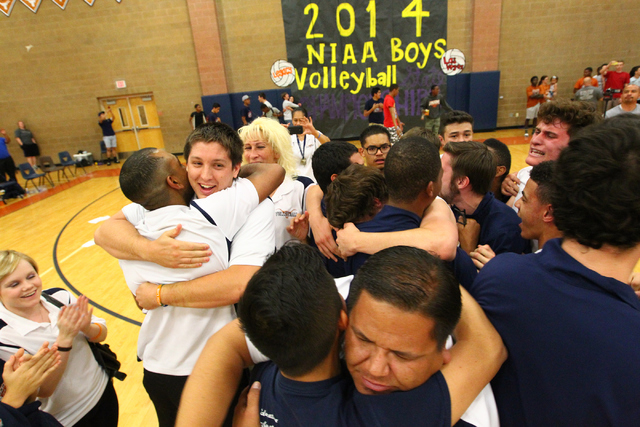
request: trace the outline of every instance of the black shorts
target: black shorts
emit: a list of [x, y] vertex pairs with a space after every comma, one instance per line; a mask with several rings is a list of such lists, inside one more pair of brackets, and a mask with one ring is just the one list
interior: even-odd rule
[[23, 151], [25, 157], [36, 157], [40, 155], [40, 153], [39, 148], [37, 144], [32, 143], [30, 144], [23, 144], [21, 147]]

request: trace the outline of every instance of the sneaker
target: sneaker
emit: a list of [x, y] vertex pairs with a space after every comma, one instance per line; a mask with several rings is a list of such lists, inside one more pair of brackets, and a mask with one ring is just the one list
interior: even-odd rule
[[109, 160], [107, 160], [106, 163], [107, 166], [110, 166], [111, 165], [111, 161]]
[[120, 163], [118, 158], [116, 158], [118, 157], [114, 158], [114, 163], [119, 164]]
[[524, 136], [527, 137], [529, 136], [529, 133], [526, 131], [525, 130]]

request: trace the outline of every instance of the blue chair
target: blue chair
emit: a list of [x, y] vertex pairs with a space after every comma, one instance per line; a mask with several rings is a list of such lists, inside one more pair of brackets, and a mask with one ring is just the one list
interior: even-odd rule
[[[25, 180], [25, 184], [24, 189], [27, 190], [29, 182], [39, 177], [39, 184], [37, 185], [42, 185], [46, 176], [46, 173], [36, 173], [29, 163], [24, 163], [19, 165], [19, 169], [22, 176]], [[34, 187], [38, 188], [34, 183]], [[53, 183], [51, 182], [52, 187], [53, 189]]]
[[86, 175], [86, 170], [82, 164], [78, 161], [74, 160], [68, 151], [64, 151], [58, 153], [61, 165], [66, 169], [66, 167], [75, 166], [74, 171], [70, 171], [75, 177], [75, 171], [77, 171], [78, 167], [81, 167]]

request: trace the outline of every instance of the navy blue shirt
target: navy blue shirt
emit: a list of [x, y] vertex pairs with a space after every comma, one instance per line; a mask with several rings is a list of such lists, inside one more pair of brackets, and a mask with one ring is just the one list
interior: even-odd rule
[[640, 426], [640, 368], [640, 302], [630, 286], [612, 278], [602, 276], [579, 263], [562, 249], [560, 238], [547, 241], [541, 253], [527, 255], [505, 254], [498, 256], [484, 266], [474, 283], [468, 290], [481, 306], [501, 336], [510, 355], [492, 382], [502, 426]]
[[350, 427], [366, 426], [371, 427], [383, 427], [450, 426], [451, 410], [449, 391], [445, 380], [441, 372], [435, 373], [422, 385], [410, 391], [371, 396], [359, 394], [344, 364], [340, 375], [323, 381], [313, 382], [300, 382], [283, 377], [276, 365], [271, 362], [257, 364], [252, 371], [252, 381], [261, 381], [260, 404], [260, 420], [262, 426], [293, 427], [311, 427], [315, 426]]
[[241, 110], [241, 117], [243, 117], [246, 119], [247, 123], [251, 123], [254, 119], [253, 118], [253, 114], [249, 106], [243, 106]]
[[521, 238], [521, 229], [519, 225], [521, 221], [516, 212], [505, 204], [497, 200], [490, 191], [484, 197], [479, 205], [473, 214], [468, 214], [466, 218], [471, 218], [477, 221], [481, 228], [478, 243], [480, 245], [489, 245], [496, 254], [507, 252], [512, 252], [520, 254], [530, 252], [530, 248], [529, 241]]
[[207, 117], [207, 122], [212, 123], [213, 123], [217, 122], [219, 117], [217, 113], [210, 113]]
[[103, 134], [103, 136], [113, 136], [116, 134], [115, 133], [112, 127], [113, 120], [111, 119], [106, 119], [101, 122], [98, 123], [102, 130]]
[[[384, 113], [382, 108], [378, 108], [372, 112], [368, 117], [369, 123], [374, 123], [378, 124], [383, 125], [384, 121]], [[383, 103], [382, 100], [375, 101], [371, 97], [365, 104], [364, 110], [367, 111], [373, 108], [373, 105], [377, 103]]]
[[[379, 213], [374, 218], [369, 221], [355, 224], [358, 229], [362, 232], [386, 232], [401, 231], [419, 228], [421, 223], [421, 218], [414, 213], [406, 210], [388, 205], [385, 205]], [[477, 269], [468, 254], [458, 247], [454, 261], [446, 263], [451, 270], [458, 281], [465, 286], [471, 285], [477, 274]], [[344, 265], [344, 276], [356, 274], [358, 270], [371, 255], [363, 253], [357, 253], [348, 258]]]

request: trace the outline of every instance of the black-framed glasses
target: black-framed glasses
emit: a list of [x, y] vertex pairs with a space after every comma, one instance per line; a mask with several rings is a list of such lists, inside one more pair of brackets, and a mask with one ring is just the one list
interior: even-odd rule
[[391, 146], [390, 144], [384, 144], [380, 146], [369, 146], [365, 148], [366, 152], [370, 155], [376, 155], [378, 151], [378, 149], [381, 153], [385, 154], [390, 150]]

